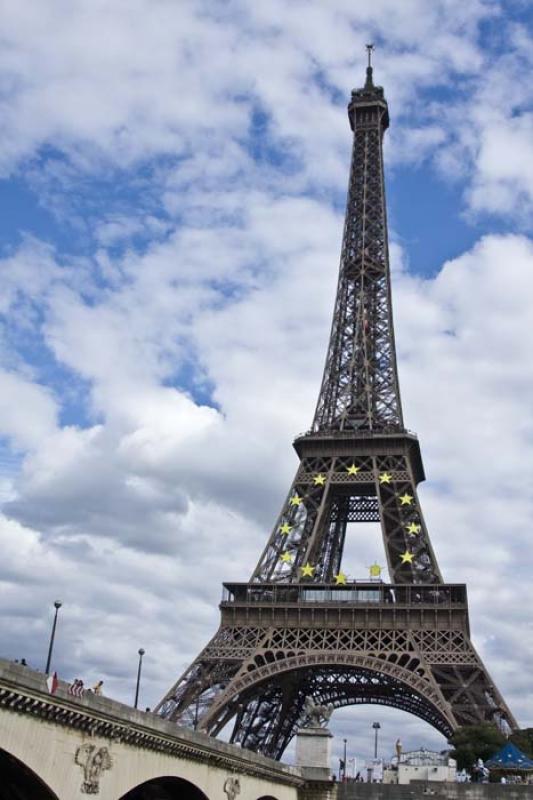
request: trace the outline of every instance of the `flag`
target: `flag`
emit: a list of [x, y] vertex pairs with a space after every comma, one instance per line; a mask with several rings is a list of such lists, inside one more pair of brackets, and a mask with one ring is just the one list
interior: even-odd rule
[[58, 686], [58, 681], [57, 672], [54, 672], [53, 675], [49, 676], [46, 681], [49, 693], [53, 695], [56, 691]]

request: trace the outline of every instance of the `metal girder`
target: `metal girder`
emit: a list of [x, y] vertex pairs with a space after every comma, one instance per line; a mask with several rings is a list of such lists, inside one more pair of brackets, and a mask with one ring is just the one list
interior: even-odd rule
[[[355, 454], [303, 459], [265, 549], [251, 578], [252, 582], [293, 582], [304, 580], [301, 567], [308, 563], [314, 566], [313, 576], [304, 577], [307, 582], [331, 582], [341, 567], [347, 522], [380, 521], [391, 581], [413, 583], [443, 582], [431, 545], [418, 497], [409, 456], [402, 452], [380, 456]], [[407, 563], [402, 557], [407, 552], [413, 555]]]
[[322, 383], [313, 423], [313, 430], [387, 430], [404, 428], [397, 372], [392, 314], [382, 144], [383, 133], [389, 119], [383, 97], [370, 91], [361, 104], [354, 96], [351, 107], [354, 130], [353, 151], [337, 293], [330, 339]]
[[[216, 735], [233, 720], [232, 740], [264, 754], [279, 757], [302, 721], [304, 699], [310, 694], [318, 701], [331, 703], [336, 707], [353, 704], [378, 703], [409, 711], [448, 735], [460, 725], [494, 721], [507, 730], [515, 728], [516, 723], [474, 649], [465, 630], [428, 630], [426, 621], [411, 630], [376, 628], [306, 627], [305, 609], [300, 608], [300, 625], [292, 628], [250, 627], [239, 637], [240, 627], [221, 629], [191, 668], [169, 693], [158, 709], [162, 715], [181, 724], [189, 724]], [[241, 658], [235, 658], [240, 647]]]

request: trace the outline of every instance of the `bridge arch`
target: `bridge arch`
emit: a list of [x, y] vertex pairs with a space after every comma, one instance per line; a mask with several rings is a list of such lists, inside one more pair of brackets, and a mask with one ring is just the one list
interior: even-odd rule
[[[366, 703], [386, 705], [409, 712], [427, 722], [445, 736], [449, 736], [457, 726], [453, 713], [432, 677], [414, 654], [409, 658], [401, 660], [390, 654], [385, 658], [365, 654], [339, 653], [333, 655], [329, 652], [293, 654], [278, 659], [274, 653], [273, 658], [265, 657], [263, 663], [250, 664], [231, 682], [232, 693], [215, 702], [200, 725], [216, 736], [232, 719], [240, 714], [240, 730], [254, 730], [254, 740], [231, 739], [245, 746], [276, 758], [280, 757], [298, 726], [304, 722], [303, 701], [306, 695], [311, 695], [321, 703], [327, 703], [335, 708]], [[281, 706], [287, 703], [287, 688], [290, 683], [299, 688], [290, 701], [291, 714], [282, 721]], [[258, 725], [257, 708], [261, 702], [269, 706], [263, 729]], [[274, 736], [266, 730], [272, 731], [277, 714], [284, 729], [283, 735]], [[250, 715], [249, 726], [243, 725], [242, 713]]]
[[0, 789], [0, 800], [7, 798], [17, 798], [17, 800], [58, 800], [57, 796], [38, 775], [19, 759], [0, 747], [0, 774], [1, 778]]
[[162, 777], [153, 778], [142, 783], [133, 788], [119, 798], [119, 800], [152, 800], [157, 797], [157, 800], [209, 800], [207, 797], [196, 785], [185, 779], [172, 776], [160, 776]]

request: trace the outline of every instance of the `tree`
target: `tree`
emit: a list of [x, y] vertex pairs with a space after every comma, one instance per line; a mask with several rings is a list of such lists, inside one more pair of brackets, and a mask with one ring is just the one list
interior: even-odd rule
[[533, 728], [526, 728], [513, 732], [510, 737], [510, 741], [514, 743], [524, 754], [533, 759]]
[[451, 756], [457, 760], [458, 769], [470, 769], [479, 757], [485, 761], [495, 754], [507, 741], [505, 736], [494, 724], [486, 723], [472, 726], [465, 726], [459, 729], [450, 737], [449, 741], [453, 748]]

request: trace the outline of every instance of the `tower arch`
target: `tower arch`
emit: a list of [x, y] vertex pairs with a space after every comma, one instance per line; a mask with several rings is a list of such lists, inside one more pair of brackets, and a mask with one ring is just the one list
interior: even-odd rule
[[396, 664], [367, 656], [334, 658], [329, 654], [309, 657], [297, 656], [281, 661], [270, 662], [267, 668], [249, 673], [246, 681], [239, 683], [240, 691], [235, 693], [222, 705], [213, 708], [204, 730], [216, 736], [233, 720], [234, 726], [230, 741], [255, 750], [261, 744], [262, 752], [274, 758], [280, 758], [297, 729], [307, 723], [304, 705], [306, 697], [311, 696], [318, 703], [335, 709], [352, 705], [373, 704], [387, 706], [408, 712], [429, 724], [445, 736], [449, 736], [456, 726], [448, 704], [443, 699], [438, 688], [428, 680], [412, 673]]

